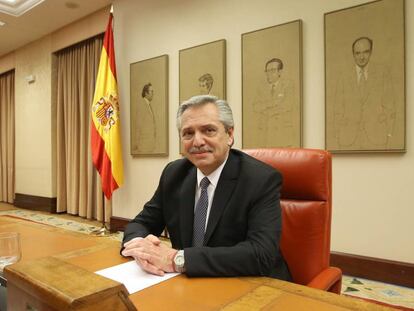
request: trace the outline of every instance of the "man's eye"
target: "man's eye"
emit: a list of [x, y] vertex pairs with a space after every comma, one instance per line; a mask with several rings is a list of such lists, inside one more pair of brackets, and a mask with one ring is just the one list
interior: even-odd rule
[[190, 139], [193, 135], [193, 133], [191, 132], [183, 132], [182, 135], [181, 135], [183, 139]]
[[205, 131], [207, 135], [211, 135], [210, 136], [215, 134], [216, 133], [216, 129], [212, 128], [207, 128]]

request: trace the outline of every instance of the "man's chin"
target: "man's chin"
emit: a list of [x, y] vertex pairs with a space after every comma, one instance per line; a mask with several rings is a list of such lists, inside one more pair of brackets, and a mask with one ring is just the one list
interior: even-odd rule
[[209, 159], [208, 154], [192, 154], [190, 158], [189, 156], [189, 160], [197, 167], [201, 169], [202, 167], [207, 166], [211, 163], [210, 158]]
[[191, 156], [196, 159], [204, 159], [208, 157], [211, 153], [209, 152], [204, 152], [200, 153], [192, 153]]

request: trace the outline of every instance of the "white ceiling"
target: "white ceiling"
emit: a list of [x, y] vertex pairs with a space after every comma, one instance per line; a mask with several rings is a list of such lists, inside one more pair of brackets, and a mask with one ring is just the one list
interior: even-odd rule
[[[92, 13], [111, 4], [112, 0], [44, 0], [29, 10], [19, 16], [14, 16], [0, 12], [0, 22], [4, 22], [5, 26], [0, 26], [0, 57], [6, 54], [42, 37], [68, 24]], [[18, 0], [0, 0], [0, 5], [12, 2], [20, 3], [24, 1]]]

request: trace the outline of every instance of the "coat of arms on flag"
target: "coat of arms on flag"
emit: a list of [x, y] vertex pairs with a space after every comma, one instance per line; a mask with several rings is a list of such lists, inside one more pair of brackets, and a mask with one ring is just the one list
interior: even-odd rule
[[109, 131], [119, 118], [119, 108], [118, 99], [117, 95], [110, 94], [109, 96], [101, 97], [99, 101], [92, 106], [92, 112], [95, 113], [96, 118], [99, 122], [101, 126], [103, 126], [105, 131]]

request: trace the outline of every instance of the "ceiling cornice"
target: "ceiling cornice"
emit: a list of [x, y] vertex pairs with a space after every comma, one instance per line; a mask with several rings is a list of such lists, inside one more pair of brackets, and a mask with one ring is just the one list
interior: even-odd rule
[[45, 0], [0, 0], [0, 12], [3, 13], [17, 17], [25, 13], [44, 1]]

